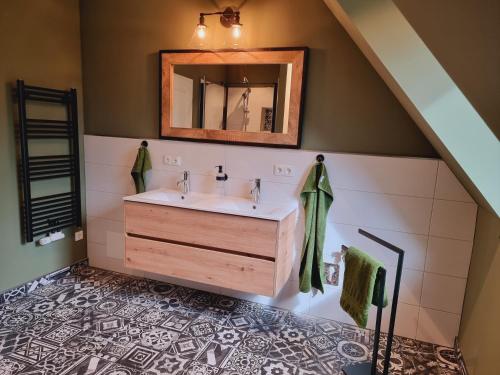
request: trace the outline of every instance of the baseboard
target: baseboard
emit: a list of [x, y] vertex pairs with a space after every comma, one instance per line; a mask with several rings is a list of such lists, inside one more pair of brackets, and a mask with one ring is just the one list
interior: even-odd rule
[[26, 295], [41, 286], [46, 285], [52, 283], [56, 279], [66, 274], [71, 273], [74, 268], [77, 268], [88, 264], [88, 258], [84, 259], [76, 262], [68, 266], [45, 275], [43, 275], [35, 279], [19, 285], [15, 287], [0, 292], [0, 303], [9, 303], [18, 298]]
[[454, 343], [454, 347], [456, 358], [459, 368], [459, 374], [462, 375], [469, 375], [468, 371], [467, 370], [464, 358], [460, 348], [458, 337], [455, 337]]

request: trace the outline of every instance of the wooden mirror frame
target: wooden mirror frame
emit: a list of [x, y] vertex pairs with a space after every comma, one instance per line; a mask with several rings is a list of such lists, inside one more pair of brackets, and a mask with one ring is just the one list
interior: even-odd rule
[[[286, 48], [249, 49], [241, 50], [159, 50], [160, 84], [160, 138], [191, 141], [211, 142], [291, 148], [300, 148], [306, 70], [308, 47], [292, 47]], [[173, 128], [172, 123], [173, 84], [171, 85], [174, 68], [174, 65], [188, 65], [190, 64], [196, 65], [237, 64], [292, 64], [292, 71], [288, 123], [288, 130], [286, 134], [280, 133], [264, 133], [194, 128]]]

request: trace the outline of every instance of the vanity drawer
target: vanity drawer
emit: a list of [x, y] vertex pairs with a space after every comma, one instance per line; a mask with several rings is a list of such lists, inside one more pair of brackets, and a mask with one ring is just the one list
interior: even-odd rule
[[143, 236], [168, 240], [175, 242], [179, 242], [257, 255], [272, 258], [276, 257], [278, 230], [278, 222], [276, 221], [216, 213], [200, 211], [174, 207], [132, 202], [125, 202], [125, 224], [126, 232]]
[[131, 268], [198, 282], [251, 293], [270, 296], [274, 295], [274, 262], [266, 260], [212, 250], [198, 248], [190, 246], [152, 240], [130, 236], [126, 236], [126, 244], [125, 265]]

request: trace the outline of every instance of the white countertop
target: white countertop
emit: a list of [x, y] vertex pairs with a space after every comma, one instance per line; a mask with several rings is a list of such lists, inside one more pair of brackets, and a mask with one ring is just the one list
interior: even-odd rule
[[298, 208], [296, 202], [290, 202], [289, 204], [277, 203], [279, 204], [262, 203], [256, 204], [249, 199], [211, 194], [207, 194], [191, 192], [188, 194], [182, 194], [178, 191], [169, 189], [158, 189], [143, 193], [124, 197], [124, 201], [162, 205], [203, 211], [250, 217], [269, 220], [280, 221]]

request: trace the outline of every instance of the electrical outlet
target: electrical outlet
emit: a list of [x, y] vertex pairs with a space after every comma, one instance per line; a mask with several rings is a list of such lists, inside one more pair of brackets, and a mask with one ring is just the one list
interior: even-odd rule
[[163, 158], [163, 162], [165, 165], [176, 166], [181, 166], [182, 162], [182, 158], [179, 156], [164, 155]]
[[293, 166], [288, 165], [284, 165], [276, 164], [274, 167], [273, 171], [275, 176], [279, 176], [290, 177], [294, 176], [295, 172]]
[[182, 158], [179, 156], [178, 156], [172, 159], [172, 165], [179, 166], [183, 165], [182, 164]]
[[84, 234], [83, 230], [79, 230], [74, 233], [75, 242], [78, 241], [83, 240]]

